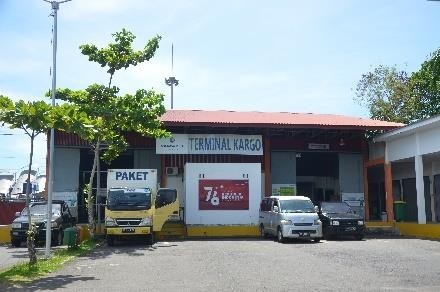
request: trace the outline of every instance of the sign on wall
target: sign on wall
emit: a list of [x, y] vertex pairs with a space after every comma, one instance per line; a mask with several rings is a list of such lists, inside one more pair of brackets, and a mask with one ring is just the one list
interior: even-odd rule
[[249, 180], [211, 179], [199, 179], [199, 210], [249, 210]]
[[252, 155], [263, 155], [263, 143], [261, 135], [251, 135], [205, 134], [173, 134], [171, 138], [164, 138], [156, 139], [156, 154], [229, 154]]
[[296, 184], [272, 184], [272, 194], [270, 195], [279, 196], [295, 196], [296, 194]]

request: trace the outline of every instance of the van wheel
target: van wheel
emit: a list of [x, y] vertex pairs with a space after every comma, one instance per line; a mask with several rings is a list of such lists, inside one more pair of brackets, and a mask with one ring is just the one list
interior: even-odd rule
[[277, 234], [277, 239], [279, 243], [283, 243], [285, 239], [284, 240], [284, 236], [283, 236], [281, 227], [278, 227]]
[[261, 224], [260, 227], [260, 238], [263, 239], [267, 238], [267, 235], [264, 228], [263, 224]]

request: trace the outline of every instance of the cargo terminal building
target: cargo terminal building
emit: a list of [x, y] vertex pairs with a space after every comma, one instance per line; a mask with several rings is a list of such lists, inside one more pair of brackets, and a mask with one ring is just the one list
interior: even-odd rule
[[[390, 130], [398, 128], [403, 124], [336, 115], [287, 113], [184, 110], [168, 110], [161, 118], [165, 128], [172, 133], [172, 137], [157, 140], [130, 133], [126, 135], [130, 147], [109, 165], [101, 161], [99, 174], [100, 188], [97, 201], [104, 204], [106, 193], [106, 169], [157, 169], [160, 187], [176, 188], [179, 194], [180, 208], [180, 218], [188, 230], [188, 234], [218, 235], [208, 227], [226, 226], [235, 227], [236, 235], [258, 233], [258, 218], [259, 204], [262, 197], [272, 195], [301, 195], [310, 197], [315, 203], [322, 201], [345, 201], [363, 213], [365, 201], [364, 161], [368, 159], [368, 143], [364, 134], [369, 130]], [[82, 191], [89, 178], [93, 162], [93, 152], [87, 142], [80, 139], [74, 134], [56, 132], [55, 137], [53, 197], [67, 200], [81, 223], [87, 221], [84, 195]], [[97, 189], [95, 180], [94, 187], [95, 194]]]

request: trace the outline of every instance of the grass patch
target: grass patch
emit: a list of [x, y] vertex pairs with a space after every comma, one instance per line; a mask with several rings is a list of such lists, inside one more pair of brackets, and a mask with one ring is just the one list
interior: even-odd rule
[[49, 259], [39, 259], [35, 265], [30, 265], [27, 263], [23, 263], [15, 265], [3, 271], [0, 271], [0, 282], [27, 282], [35, 279], [57, 270], [62, 267], [65, 263], [70, 261], [76, 257], [83, 255], [97, 247], [101, 241], [99, 240], [91, 240], [89, 239], [84, 241], [77, 247], [55, 251]]

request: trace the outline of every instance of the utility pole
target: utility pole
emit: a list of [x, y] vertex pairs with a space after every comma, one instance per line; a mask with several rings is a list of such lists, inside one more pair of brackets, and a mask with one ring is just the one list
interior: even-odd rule
[[[48, 189], [46, 223], [46, 236], [45, 257], [50, 258], [51, 234], [52, 205], [53, 187], [53, 169], [54, 147], [54, 128], [52, 128], [50, 132], [49, 166]], [[58, 2], [56, 1], [42, 0], [51, 4], [52, 12], [51, 17], [52, 15], [54, 19], [53, 30], [53, 39], [52, 43], [53, 49], [53, 57], [52, 80], [52, 106], [55, 106], [56, 82], [56, 62], [57, 40], [57, 12], [59, 8], [59, 4], [70, 1], [72, 0], [65, 0]]]
[[[165, 78], [165, 83], [169, 86], [171, 87], [171, 109], [173, 109], [173, 87], [174, 85], [177, 86], [179, 81], [175, 77], [171, 76], [169, 78]], [[172, 61], [171, 59], [172, 70], [171, 75], [173, 75], [173, 43], [172, 46]]]

